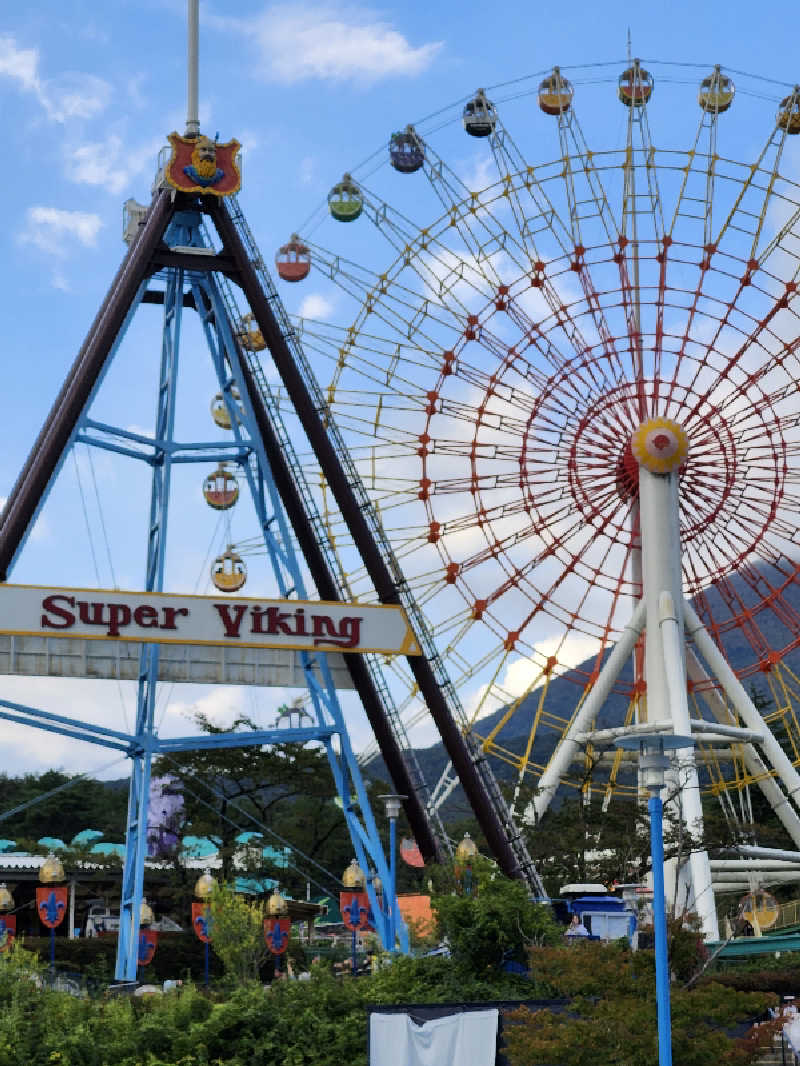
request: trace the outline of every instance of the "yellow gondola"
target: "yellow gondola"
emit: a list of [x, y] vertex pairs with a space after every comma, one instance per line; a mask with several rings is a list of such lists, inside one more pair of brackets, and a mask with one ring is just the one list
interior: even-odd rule
[[243, 348], [250, 351], [260, 351], [266, 349], [266, 343], [252, 313], [249, 312], [243, 316], [238, 325], [237, 332], [237, 339]]
[[777, 121], [778, 127], [784, 129], [788, 134], [793, 135], [800, 133], [800, 86], [795, 86], [793, 93], [782, 100], [778, 110]]
[[545, 113], [552, 116], [556, 116], [569, 110], [573, 99], [574, 91], [571, 83], [561, 75], [559, 68], [555, 67], [552, 74], [543, 79], [539, 86], [538, 95], [539, 108]]
[[[229, 430], [232, 428], [229, 413], [221, 392], [216, 394], [212, 400], [210, 407], [211, 414], [215, 424], [221, 428]], [[236, 386], [232, 386], [230, 390], [230, 396], [239, 408], [241, 407], [240, 400], [240, 394]]]
[[718, 64], [711, 75], [703, 79], [699, 88], [698, 101], [701, 108], [707, 113], [718, 114], [727, 111], [733, 100], [735, 93], [735, 87], [733, 81], [726, 75], [722, 73]]
[[224, 553], [214, 560], [211, 570], [211, 579], [216, 588], [224, 592], [235, 592], [243, 587], [247, 578], [247, 571], [243, 560], [234, 550], [233, 545], [229, 545]]

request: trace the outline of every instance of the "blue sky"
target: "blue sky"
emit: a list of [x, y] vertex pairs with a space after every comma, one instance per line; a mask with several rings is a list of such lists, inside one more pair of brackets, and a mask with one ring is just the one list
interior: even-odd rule
[[[741, 69], [789, 83], [800, 76], [791, 21], [777, 5], [756, 9], [742, 2], [565, 5], [420, 3], [371, 5], [325, 3], [201, 3], [200, 121], [204, 132], [241, 140], [245, 152], [241, 203], [266, 257], [320, 207], [331, 183], [383, 145], [391, 131], [460, 100], [479, 86], [494, 86], [559, 63], [565, 67], [624, 59], [629, 28], [635, 54], [645, 58]], [[185, 118], [185, 12], [182, 0], [47, 1], [0, 10], [0, 103], [5, 143], [5, 224], [0, 235], [3, 270], [1, 308], [7, 395], [0, 453], [0, 496], [7, 494], [122, 257], [121, 208], [128, 195], [147, 203], [158, 151], [171, 129], [183, 130]], [[74, 479], [55, 493], [14, 579], [42, 583], [92, 583], [93, 571]], [[109, 378], [108, 411], [146, 425], [151, 394], [138, 386], [157, 353], [157, 329], [144, 325], [130, 339], [118, 373]], [[94, 474], [85, 468], [83, 484], [96, 475], [112, 529], [116, 521], [123, 554], [114, 562], [117, 584], [137, 587], [139, 560], [124, 529], [142, 515], [132, 501], [141, 481], [101, 462]], [[101, 753], [58, 741], [46, 748], [23, 731], [0, 725], [0, 769], [85, 768], [106, 762]], [[10, 698], [106, 720], [122, 713], [116, 685], [68, 686], [67, 700], [45, 683], [12, 679], [1, 685]], [[751, 156], [768, 130], [780, 87], [754, 82], [752, 96], [742, 97], [732, 138], [734, 158]], [[595, 146], [619, 144], [624, 118], [610, 83], [585, 87], [584, 128]], [[184, 695], [165, 716], [165, 729], [185, 729], [182, 716], [198, 705], [223, 718], [239, 708], [271, 718], [271, 707], [227, 690]], [[690, 89], [654, 99], [659, 142], [684, 146], [697, 119]], [[530, 157], [557, 155], [552, 136], [530, 118], [534, 103], [525, 96], [507, 101], [508, 122]], [[291, 311], [317, 310], [344, 324], [349, 311], [323, 283], [281, 290]], [[313, 238], [352, 257], [381, 261], [367, 231], [344, 234], [324, 221]], [[183, 542], [175, 549], [176, 585], [190, 588], [206, 554], [206, 541], [192, 543], [192, 526], [178, 526]], [[477, 149], [452, 125], [443, 132], [439, 151], [464, 176], [481, 173]], [[398, 195], [410, 215], [416, 206], [409, 186], [397, 193], [385, 166], [373, 179], [388, 200]], [[664, 81], [691, 82], [699, 73], [664, 67]]]

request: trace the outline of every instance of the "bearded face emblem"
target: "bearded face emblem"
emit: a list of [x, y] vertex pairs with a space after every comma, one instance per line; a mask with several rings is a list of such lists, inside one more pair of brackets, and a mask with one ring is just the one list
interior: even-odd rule
[[191, 156], [191, 165], [184, 167], [184, 173], [197, 184], [203, 186], [210, 186], [216, 184], [224, 175], [224, 171], [217, 166], [216, 157], [216, 143], [207, 137], [201, 136], [197, 140]]

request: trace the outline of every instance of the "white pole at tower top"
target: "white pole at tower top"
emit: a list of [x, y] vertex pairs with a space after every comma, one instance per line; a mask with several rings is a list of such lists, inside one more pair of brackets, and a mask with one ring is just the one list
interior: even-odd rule
[[199, 120], [198, 87], [199, 14], [199, 0], [188, 0], [187, 39], [187, 119], [185, 135], [189, 137], [197, 137], [200, 131]]

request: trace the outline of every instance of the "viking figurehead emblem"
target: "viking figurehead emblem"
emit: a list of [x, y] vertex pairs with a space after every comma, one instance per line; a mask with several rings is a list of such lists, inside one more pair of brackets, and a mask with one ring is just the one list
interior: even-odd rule
[[165, 172], [168, 183], [180, 191], [192, 193], [209, 193], [219, 196], [226, 196], [239, 190], [240, 176], [236, 159], [240, 144], [235, 140], [223, 143], [204, 135], [193, 138], [182, 137], [173, 131], [168, 138], [172, 147], [172, 155]]
[[205, 187], [217, 184], [224, 175], [224, 171], [217, 165], [217, 155], [216, 142], [205, 136], [200, 136], [196, 141], [191, 157], [191, 163], [183, 168], [185, 174], [197, 184]]

